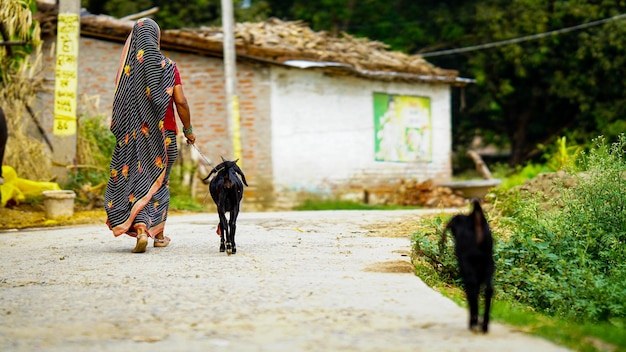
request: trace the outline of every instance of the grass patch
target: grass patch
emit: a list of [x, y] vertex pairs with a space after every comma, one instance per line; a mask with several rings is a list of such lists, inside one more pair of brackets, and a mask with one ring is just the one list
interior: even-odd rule
[[[496, 286], [496, 293], [492, 304], [491, 317], [492, 321], [503, 323], [516, 328], [520, 331], [543, 338], [576, 351], [590, 352], [609, 351], [626, 351], [626, 332], [623, 325], [618, 321], [614, 323], [600, 322], [585, 323], [556, 317], [551, 317], [535, 311], [531, 308], [517, 302], [499, 299]], [[464, 293], [460, 286], [447, 283], [439, 278], [437, 273], [430, 264], [414, 256], [413, 260], [416, 274], [428, 285], [461, 306], [467, 309], [467, 305]]]
[[183, 194], [178, 195], [171, 195], [170, 200], [170, 210], [180, 210], [196, 212], [201, 212], [206, 210], [204, 206], [190, 196]]
[[[551, 176], [550, 183], [531, 185], [526, 188], [499, 189], [494, 192], [485, 208], [494, 238], [494, 259], [496, 263], [494, 282], [497, 292], [494, 313], [493, 318], [580, 351], [626, 351], [626, 246], [626, 211], [626, 198], [623, 191], [626, 186], [626, 135], [622, 134], [612, 143], [599, 136], [587, 150], [580, 152], [576, 149], [565, 148], [565, 139], [560, 140], [560, 148], [548, 161], [564, 170]], [[444, 284], [459, 287], [452, 239], [439, 245], [440, 233], [451, 216], [440, 215], [433, 218], [424, 218], [412, 239], [417, 274], [432, 286]], [[534, 174], [537, 168], [529, 166], [520, 173], [524, 178]]]

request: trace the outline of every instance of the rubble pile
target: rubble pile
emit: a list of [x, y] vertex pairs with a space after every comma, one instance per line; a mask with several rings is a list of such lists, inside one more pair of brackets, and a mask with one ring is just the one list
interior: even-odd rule
[[402, 180], [395, 184], [391, 184], [381, 185], [367, 190], [371, 202], [380, 204], [410, 206], [418, 206], [430, 208], [446, 207], [462, 207], [468, 202], [464, 197], [447, 187], [438, 186], [431, 180], [427, 180], [423, 182], [419, 182], [416, 180]]

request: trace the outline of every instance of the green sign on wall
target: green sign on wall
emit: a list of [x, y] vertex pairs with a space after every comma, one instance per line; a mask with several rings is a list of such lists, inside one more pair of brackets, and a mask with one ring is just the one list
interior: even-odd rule
[[374, 93], [373, 99], [374, 103], [375, 161], [402, 162], [432, 162], [432, 130], [430, 98], [413, 96], [393, 95], [382, 93]]

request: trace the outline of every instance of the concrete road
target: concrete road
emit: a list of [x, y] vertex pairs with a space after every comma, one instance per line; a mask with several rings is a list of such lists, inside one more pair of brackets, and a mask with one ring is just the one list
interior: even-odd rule
[[165, 230], [173, 242], [166, 248], [153, 248], [151, 241], [145, 254], [130, 254], [135, 241], [126, 235], [115, 239], [104, 225], [41, 229], [0, 233], [1, 260], [0, 279], [0, 350], [5, 351], [505, 351], [560, 351], [565, 349], [498, 324], [493, 324], [489, 335], [474, 335], [466, 330], [467, 311], [427, 286], [414, 274], [380, 272], [375, 269], [383, 263], [401, 264], [409, 261], [410, 232], [393, 238], [376, 236], [372, 225], [386, 222], [389, 228], [402, 219], [419, 219], [421, 211], [362, 211], [242, 213], [238, 222], [236, 256], [218, 252], [217, 217], [214, 213], [171, 217]]

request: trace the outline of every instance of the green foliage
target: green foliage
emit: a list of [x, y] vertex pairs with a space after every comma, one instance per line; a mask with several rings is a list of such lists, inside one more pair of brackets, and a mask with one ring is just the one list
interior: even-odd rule
[[170, 199], [170, 211], [175, 210], [191, 211], [196, 212], [201, 212], [205, 210], [205, 208], [199, 201], [184, 193], [172, 193]]
[[426, 275], [437, 281], [441, 281], [448, 284], [460, 285], [458, 269], [452, 240], [450, 234], [447, 234], [444, 240], [443, 231], [447, 223], [450, 219], [450, 215], [441, 214], [424, 220], [422, 226], [427, 232], [417, 233], [413, 235], [412, 240], [413, 255], [426, 261], [434, 270]]
[[[221, 25], [221, 0], [180, 0], [175, 2], [160, 0], [140, 0], [136, 1], [118, 0], [81, 0], [82, 6], [88, 9], [92, 13], [109, 15], [117, 17], [122, 17], [137, 13], [157, 6], [160, 10], [153, 16], [163, 30], [168, 29], [190, 28], [211, 25]], [[233, 4], [234, 16], [238, 22], [251, 21], [262, 21], [269, 17], [269, 6], [266, 1], [254, 0], [249, 8], [241, 8], [242, 0], [234, 0]]]
[[[622, 323], [626, 318], [626, 301], [623, 296], [626, 291], [626, 198], [623, 191], [626, 187], [626, 164], [623, 157], [626, 150], [626, 137], [623, 133], [611, 145], [602, 137], [597, 138], [589, 151], [580, 155], [580, 166], [583, 172], [577, 175], [577, 183], [569, 188], [557, 183], [559, 197], [546, 204], [540, 194], [522, 197], [517, 191], [498, 191], [488, 210], [496, 247], [495, 256], [497, 269], [495, 279], [499, 296], [520, 302], [546, 314], [573, 319]], [[452, 284], [455, 279], [448, 267], [452, 253], [450, 247], [441, 252], [434, 239], [445, 219], [428, 220], [424, 230], [414, 234], [413, 253], [427, 261], [443, 280]]]
[[624, 328], [611, 323], [591, 322], [574, 322], [570, 320], [547, 316], [519, 303], [496, 298], [492, 306], [492, 320], [502, 321], [510, 325], [521, 327], [525, 331], [535, 334], [577, 351], [587, 351], [592, 352], [596, 351], [623, 350], [626, 346], [626, 335]]
[[[550, 316], [512, 298], [504, 292], [497, 281], [491, 313], [492, 320], [503, 322], [509, 325], [518, 327], [523, 331], [540, 336], [578, 351], [599, 351], [598, 347], [593, 342], [600, 343], [608, 350], [612, 348], [622, 349], [626, 348], [626, 327], [623, 319], [613, 318], [606, 322], [580, 322], [565, 318]], [[413, 235], [413, 243], [412, 260], [415, 265], [416, 274], [427, 284], [462, 306], [467, 306], [464, 293], [456, 276], [451, 276], [440, 273], [447, 271], [438, 263], [443, 262], [457, 265], [453, 256], [453, 248], [447, 247], [444, 251], [440, 251], [437, 244], [442, 226], [450, 219], [450, 215], [440, 214], [422, 219], [419, 231]], [[434, 260], [427, 257], [434, 256]]]
[[95, 186], [107, 182], [109, 177], [109, 166], [110, 160], [115, 144], [115, 137], [104, 123], [104, 116], [81, 116], [78, 121], [77, 154], [77, 166], [69, 173], [69, 183], [67, 187], [73, 189], [78, 189], [87, 184]]
[[[84, 116], [79, 119], [78, 147], [77, 156], [78, 163], [69, 175], [69, 181], [65, 188], [79, 190], [85, 185], [102, 186], [108, 182], [110, 160], [115, 147], [115, 136], [111, 133], [102, 116]], [[195, 171], [191, 166], [178, 163], [172, 169], [170, 176], [170, 210], [181, 210], [200, 211], [205, 210], [201, 202], [191, 197], [188, 186], [183, 184], [183, 173]], [[98, 187], [101, 191], [103, 196], [106, 187]]]
[[544, 157], [546, 160], [546, 166], [552, 171], [560, 171], [560, 170], [572, 172], [576, 171], [577, 167], [576, 162], [582, 150], [580, 146], [576, 145], [570, 146], [567, 145], [567, 137], [564, 136], [557, 139], [552, 148], [539, 145], [539, 148], [544, 150]]
[[554, 144], [547, 146], [538, 145], [544, 152], [543, 156], [545, 164], [531, 162], [527, 162], [523, 167], [518, 165], [512, 168], [508, 165], [502, 164], [497, 164], [493, 166], [493, 177], [503, 180], [499, 188], [507, 190], [520, 185], [542, 173], [558, 171], [562, 171], [575, 172], [579, 167], [577, 164], [583, 148], [577, 145], [567, 145], [567, 137], [564, 136], [557, 139]]
[[553, 171], [545, 165], [531, 162], [527, 162], [523, 167], [517, 165], [512, 173], [509, 165], [498, 164], [494, 166], [493, 176], [498, 179], [502, 179], [502, 183], [498, 187], [507, 190], [513, 187], [521, 185], [527, 180], [531, 179], [542, 173]]
[[201, 200], [194, 199], [191, 195], [189, 186], [184, 183], [184, 174], [194, 174], [195, 168], [189, 164], [176, 163], [173, 167], [170, 176], [170, 210], [202, 211], [205, 209]]

